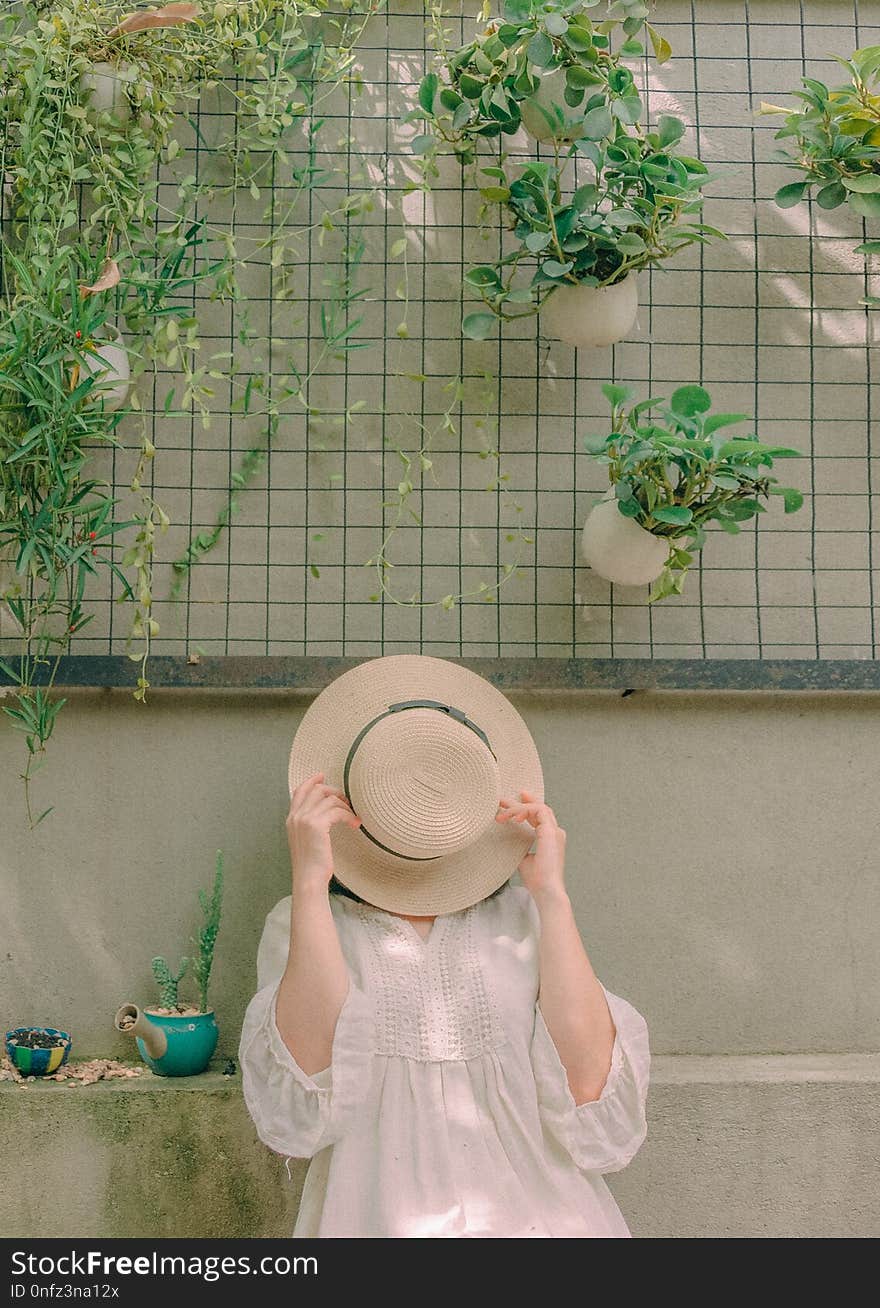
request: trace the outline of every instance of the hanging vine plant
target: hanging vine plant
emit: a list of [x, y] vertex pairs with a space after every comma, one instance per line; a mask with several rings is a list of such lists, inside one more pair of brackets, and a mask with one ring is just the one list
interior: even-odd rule
[[[52, 691], [60, 658], [92, 620], [87, 589], [102, 574], [111, 574], [132, 615], [125, 651], [139, 665], [135, 697], [142, 702], [148, 689], [147, 658], [159, 625], [152, 614], [154, 545], [170, 518], [148, 490], [155, 455], [136, 384], [144, 372], [177, 374], [162, 406], [167, 415], [196, 412], [207, 426], [216, 383], [232, 385], [241, 410], [262, 420], [264, 444], [274, 432], [284, 402], [306, 405], [309, 378], [293, 365], [279, 397], [263, 382], [259, 333], [242, 328], [251, 357], [246, 371], [238, 371], [228, 352], [203, 358], [194, 290], [218, 300], [241, 298], [240, 271], [267, 250], [284, 296], [298, 264], [298, 243], [312, 234], [300, 221], [297, 198], [320, 191], [321, 177], [295, 166], [285, 150], [289, 130], [306, 123], [314, 142], [316, 104], [350, 76], [353, 44], [380, 0], [331, 7], [329, 0], [260, 0], [135, 10], [99, 0], [71, 0], [51, 8], [42, 2], [17, 3], [0, 19], [0, 179], [2, 186], [0, 249], [0, 603], [13, 622], [19, 650], [0, 661], [13, 692], [2, 713], [25, 737], [28, 754], [23, 776], [29, 823], [34, 826], [52, 810], [33, 814], [30, 788], [63, 703]], [[180, 140], [207, 89], [223, 97], [232, 130], [212, 150], [226, 164], [226, 179], [200, 178], [189, 171]], [[139, 419], [141, 435], [129, 486], [135, 499], [130, 513], [99, 471], [105, 450], [126, 451], [119, 424]], [[350, 307], [358, 294], [350, 280], [330, 290], [322, 320], [329, 349], [354, 348]], [[258, 201], [265, 186], [273, 220], [270, 235], [243, 246], [235, 237], [235, 206], [243, 193]], [[321, 228], [351, 249], [350, 222], [371, 203], [366, 191], [317, 206]], [[225, 227], [205, 220], [199, 205], [225, 192], [233, 215]], [[159, 166], [177, 173], [176, 200], [158, 186]], [[282, 168], [290, 182], [283, 205], [276, 202], [271, 183]]]
[[[672, 54], [668, 43], [647, 23], [647, 4], [616, 0], [600, 9], [600, 22], [590, 17], [600, 0], [504, 0], [501, 17], [465, 46], [440, 52], [439, 71], [429, 72], [421, 82], [411, 121], [425, 121], [431, 130], [414, 138], [413, 147], [427, 174], [437, 176], [436, 152], [449, 150], [474, 173], [485, 211], [498, 205], [512, 236], [511, 248], [495, 261], [469, 269], [464, 283], [482, 299], [485, 309], [467, 314], [461, 327], [466, 338], [485, 339], [501, 321], [541, 312], [544, 333], [577, 346], [606, 345], [625, 338], [638, 310], [637, 272], [660, 264], [688, 245], [725, 236], [699, 219], [703, 187], [710, 178], [705, 165], [679, 148], [686, 124], [673, 116], [662, 116], [654, 130], [645, 127], [643, 100], [625, 59], [645, 53], [641, 33], [646, 27], [655, 57], [662, 62]], [[523, 163], [508, 161], [503, 140], [522, 128], [552, 151], [552, 157]], [[481, 167], [479, 150], [487, 143], [496, 148], [497, 160]]]

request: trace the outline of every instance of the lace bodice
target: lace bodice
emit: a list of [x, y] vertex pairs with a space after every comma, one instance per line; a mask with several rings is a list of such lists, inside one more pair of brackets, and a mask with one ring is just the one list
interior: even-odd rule
[[448, 916], [437, 917], [427, 939], [423, 939], [411, 923], [367, 905], [355, 905], [366, 935], [365, 966], [369, 979], [367, 987], [377, 1002], [377, 1053], [422, 1061], [467, 1060], [501, 1044], [505, 1038], [498, 1007], [488, 976], [484, 975], [474, 936], [474, 909], [469, 909], [458, 915], [456, 949], [445, 948], [451, 920]]

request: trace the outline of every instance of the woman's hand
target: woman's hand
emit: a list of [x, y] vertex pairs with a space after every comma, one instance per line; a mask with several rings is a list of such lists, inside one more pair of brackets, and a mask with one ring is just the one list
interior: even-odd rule
[[513, 821], [534, 829], [536, 841], [535, 850], [525, 856], [518, 869], [525, 885], [536, 901], [548, 896], [565, 894], [564, 864], [566, 833], [558, 824], [551, 806], [537, 800], [530, 792], [522, 790], [521, 801], [502, 799], [496, 820], [500, 822]]
[[322, 771], [310, 776], [294, 789], [286, 825], [295, 884], [316, 883], [325, 888], [333, 874], [333, 861], [330, 830], [333, 825], [341, 821], [354, 828], [360, 825], [361, 819], [354, 814], [342, 790], [324, 783]]

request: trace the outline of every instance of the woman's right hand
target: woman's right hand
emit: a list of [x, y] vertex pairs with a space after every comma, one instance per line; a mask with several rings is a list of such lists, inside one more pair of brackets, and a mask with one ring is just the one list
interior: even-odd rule
[[342, 790], [324, 783], [324, 774], [320, 771], [310, 776], [294, 789], [286, 824], [294, 883], [316, 882], [326, 887], [333, 874], [333, 862], [330, 829], [336, 822], [345, 821], [350, 827], [357, 828], [362, 820], [354, 814]]

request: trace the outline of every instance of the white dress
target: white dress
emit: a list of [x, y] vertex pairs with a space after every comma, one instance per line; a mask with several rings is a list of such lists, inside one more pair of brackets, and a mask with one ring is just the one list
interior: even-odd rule
[[630, 1232], [601, 1174], [621, 1169], [632, 1159], [646, 1135], [645, 1101], [650, 1067], [646, 1021], [626, 1000], [605, 991], [616, 1028], [611, 1070], [598, 1100], [576, 1106], [567, 1077], [537, 1002], [539, 917], [531, 896], [524, 887], [507, 884], [498, 894], [465, 910], [437, 917], [426, 940], [407, 920], [339, 895], [331, 895], [332, 910], [349, 971], [350, 987], [335, 1028], [330, 1067], [307, 1076], [284, 1045], [275, 1022], [275, 998], [289, 948], [290, 896], [269, 912], [258, 952], [258, 992], [247, 1006], [239, 1052], [245, 1100], [261, 1140], [280, 1155], [311, 1159], [293, 1236], [327, 1238], [463, 1237], [467, 1238], [630, 1237]]

